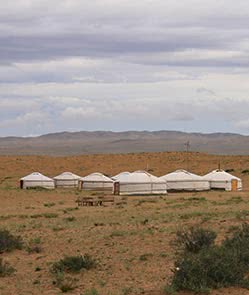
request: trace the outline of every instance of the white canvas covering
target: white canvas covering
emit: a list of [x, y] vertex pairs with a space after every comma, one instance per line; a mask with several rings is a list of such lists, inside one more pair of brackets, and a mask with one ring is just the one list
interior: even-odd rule
[[81, 188], [85, 190], [92, 190], [109, 191], [113, 191], [114, 187], [114, 180], [108, 177], [101, 173], [100, 173], [96, 172], [98, 173], [93, 173], [80, 179], [81, 184]]
[[55, 186], [58, 187], [70, 188], [73, 187], [78, 187], [79, 181], [79, 180], [81, 177], [77, 175], [70, 172], [65, 172], [61, 174], [55, 177], [54, 176]]
[[21, 185], [21, 186], [23, 189], [39, 187], [50, 189], [53, 189], [54, 187], [54, 183], [53, 179], [49, 178], [50, 177], [45, 176], [38, 172], [35, 172], [20, 179]]
[[147, 195], [156, 194], [166, 194], [167, 192], [167, 186], [165, 181], [158, 178], [145, 171], [136, 171], [131, 173], [129, 172], [124, 172], [117, 175], [113, 177], [119, 184], [119, 194], [122, 195], [130, 195], [149, 194]]
[[185, 170], [177, 170], [173, 172], [165, 175], [159, 178], [165, 180], [167, 183], [167, 189], [169, 190], [173, 190], [182, 191], [180, 190], [189, 191], [201, 191], [208, 190], [210, 189], [210, 185], [208, 180], [203, 179], [203, 177], [197, 175], [189, 172]]
[[241, 179], [228, 173], [223, 170], [217, 169], [203, 176], [203, 178], [209, 181], [210, 183], [211, 188], [219, 189], [223, 189], [227, 191], [231, 191], [232, 189], [232, 180], [237, 180], [237, 190], [242, 190], [242, 183]]

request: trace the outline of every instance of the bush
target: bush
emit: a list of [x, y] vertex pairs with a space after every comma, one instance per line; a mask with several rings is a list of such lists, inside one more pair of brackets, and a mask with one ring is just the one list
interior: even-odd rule
[[41, 242], [40, 238], [35, 238], [31, 239], [28, 243], [27, 242], [26, 249], [29, 254], [34, 253], [41, 253], [42, 251]]
[[245, 269], [239, 262], [235, 254], [230, 252], [224, 247], [213, 246], [209, 248], [201, 250], [196, 254], [185, 252], [184, 256], [179, 259], [176, 263], [175, 266], [174, 276], [172, 284], [178, 290], [188, 290], [196, 292], [206, 292], [210, 289], [231, 286], [239, 286], [243, 281], [245, 273]]
[[240, 263], [245, 265], [245, 267], [249, 266], [249, 224], [245, 223], [240, 227], [239, 227], [233, 232], [233, 236], [230, 238], [228, 238], [223, 242], [224, 246], [227, 250], [228, 251], [233, 253], [234, 251], [234, 255], [237, 255], [240, 262]]
[[61, 273], [65, 271], [70, 272], [78, 272], [84, 269], [88, 270], [95, 267], [96, 265], [96, 261], [89, 255], [87, 254], [83, 256], [82, 255], [78, 256], [68, 256], [53, 264], [52, 267], [51, 271], [54, 273]]
[[139, 260], [142, 261], [147, 261], [149, 258], [153, 256], [153, 254], [151, 253], [148, 253], [140, 255]]
[[6, 262], [5, 263], [1, 257], [0, 260], [0, 277], [4, 277], [12, 274], [15, 270], [15, 269]]
[[97, 290], [94, 288], [93, 289], [87, 290], [84, 292], [84, 295], [98, 295], [99, 294]]
[[77, 219], [73, 216], [68, 216], [70, 217], [65, 218], [65, 221], [72, 222], [76, 220]]
[[22, 249], [23, 245], [23, 242], [20, 236], [15, 236], [11, 234], [8, 230], [0, 230], [0, 253], [7, 252], [9, 252], [15, 249]]
[[179, 255], [175, 265], [174, 273], [172, 282], [169, 288], [176, 291], [183, 290], [187, 290], [197, 292], [207, 292], [211, 289], [233, 286], [248, 287], [249, 285], [249, 280], [246, 276], [248, 272], [249, 258], [249, 224], [244, 224], [243, 226], [236, 230], [232, 237], [225, 239], [221, 245], [214, 245], [213, 242], [204, 247], [200, 247], [198, 251], [194, 247], [194, 251], [185, 250]]
[[77, 280], [76, 279], [69, 276], [67, 276], [65, 277], [63, 273], [57, 273], [56, 276], [55, 281], [53, 281], [53, 284], [57, 286], [62, 292], [62, 293], [66, 293], [73, 290], [78, 287], [77, 286], [76, 284]]
[[180, 248], [181, 249], [185, 251], [196, 253], [202, 249], [210, 246], [213, 245], [216, 238], [216, 233], [213, 231], [197, 227], [191, 227], [190, 229], [177, 232], [177, 236], [176, 243]]
[[49, 208], [56, 205], [54, 204], [56, 203], [52, 202], [50, 203], [44, 203], [45, 208], [46, 207], [50, 207]]

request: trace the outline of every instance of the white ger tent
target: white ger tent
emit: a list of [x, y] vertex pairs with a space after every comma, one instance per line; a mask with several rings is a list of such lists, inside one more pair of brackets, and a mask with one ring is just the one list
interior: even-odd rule
[[223, 170], [217, 169], [203, 176], [204, 179], [209, 181], [210, 183], [211, 188], [218, 189], [223, 189], [227, 191], [233, 191], [242, 190], [242, 183], [241, 179], [228, 173]]
[[55, 187], [54, 184], [54, 180], [46, 176], [45, 176], [38, 172], [35, 172], [20, 179], [20, 187], [23, 189], [40, 187], [49, 189], [53, 189]]
[[81, 177], [70, 172], [65, 172], [53, 178], [55, 183], [55, 187], [63, 187], [65, 188], [78, 187], [79, 181], [79, 180]]
[[116, 180], [115, 187], [115, 194], [126, 195], [152, 194], [166, 194], [167, 192], [167, 186], [165, 181], [160, 179], [157, 177], [152, 175], [145, 171], [136, 171], [131, 173], [129, 172], [124, 172], [117, 175], [112, 178]]
[[170, 190], [175, 190], [179, 191], [183, 190], [190, 191], [200, 191], [209, 190], [210, 186], [209, 181], [206, 180], [202, 177], [184, 170], [177, 170], [173, 172], [165, 175], [159, 178], [165, 180], [167, 183], [167, 189]]
[[114, 189], [114, 180], [108, 177], [101, 173], [96, 172], [98, 173], [93, 173], [86, 176], [80, 179], [79, 184], [80, 182], [79, 187], [84, 190], [90, 190], [109, 191], [113, 191]]

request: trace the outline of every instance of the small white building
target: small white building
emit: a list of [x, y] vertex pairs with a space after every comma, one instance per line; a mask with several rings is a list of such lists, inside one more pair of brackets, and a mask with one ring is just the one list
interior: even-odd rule
[[182, 191], [201, 191], [208, 190], [210, 189], [210, 185], [208, 180], [203, 179], [203, 177], [197, 175], [189, 172], [185, 170], [177, 170], [173, 172], [160, 177], [160, 179], [165, 180], [167, 183], [167, 189], [169, 190]]
[[203, 176], [204, 179], [209, 181], [211, 189], [223, 189], [227, 191], [237, 191], [242, 190], [242, 183], [241, 179], [228, 173], [223, 170], [219, 169], [217, 169]]
[[55, 187], [59, 187], [68, 188], [78, 187], [79, 183], [79, 181], [81, 177], [77, 175], [70, 172], [65, 172], [53, 178], [55, 183]]
[[124, 172], [117, 175], [112, 178], [116, 181], [115, 185], [115, 189], [114, 193], [116, 194], [125, 195], [144, 195], [163, 194], [167, 194], [167, 186], [165, 181], [158, 178], [145, 171], [136, 171], [131, 173], [129, 172]]
[[79, 188], [85, 190], [108, 191], [114, 192], [114, 180], [109, 177], [105, 176], [104, 174], [100, 173], [96, 172], [98, 173], [93, 173], [86, 176], [82, 178], [80, 178], [79, 183]]
[[54, 189], [55, 185], [54, 184], [54, 180], [46, 176], [45, 176], [38, 172], [34, 172], [20, 179], [20, 187], [21, 189], [36, 188], [40, 188], [38, 187], [49, 189]]

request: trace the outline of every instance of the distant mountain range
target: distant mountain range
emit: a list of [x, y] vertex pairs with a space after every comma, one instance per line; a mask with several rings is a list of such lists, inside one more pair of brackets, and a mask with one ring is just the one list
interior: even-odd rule
[[231, 133], [214, 133], [210, 134], [196, 133], [189, 133], [174, 131], [128, 131], [124, 132], [96, 131], [90, 132], [83, 131], [79, 132], [65, 132], [49, 134], [36, 137], [4, 137], [0, 138], [0, 155], [53, 155], [55, 156], [68, 155], [110, 153], [126, 153], [170, 151], [185, 151], [186, 147], [185, 143], [190, 141], [190, 150], [194, 151], [221, 154], [242, 155], [249, 154], [249, 136], [245, 136]]

